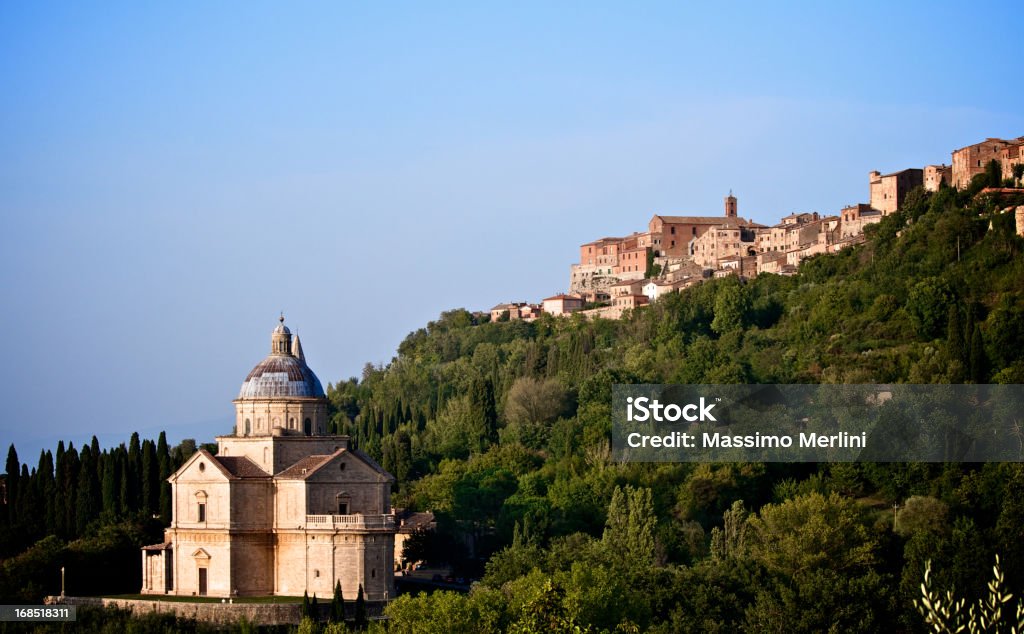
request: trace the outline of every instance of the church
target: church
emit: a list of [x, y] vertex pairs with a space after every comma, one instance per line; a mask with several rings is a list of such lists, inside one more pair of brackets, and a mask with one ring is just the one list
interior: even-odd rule
[[233, 435], [217, 437], [217, 454], [198, 449], [171, 478], [173, 519], [162, 542], [142, 549], [143, 594], [222, 597], [278, 595], [332, 597], [336, 581], [340, 581], [345, 599], [354, 599], [361, 585], [367, 601], [385, 601], [394, 596], [394, 543], [397, 526], [390, 505], [390, 488], [395, 479], [371, 458], [351, 445], [347, 436], [328, 435], [328, 403], [319, 380], [307, 365], [298, 336], [291, 333], [282, 316], [271, 336], [271, 353], [248, 374], [234, 403], [236, 416]]

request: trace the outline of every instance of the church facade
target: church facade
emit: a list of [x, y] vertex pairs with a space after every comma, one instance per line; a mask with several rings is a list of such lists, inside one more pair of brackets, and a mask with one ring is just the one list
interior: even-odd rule
[[171, 477], [173, 519], [162, 543], [142, 548], [143, 594], [219, 597], [280, 595], [330, 597], [338, 580], [346, 599], [354, 599], [361, 585], [368, 601], [385, 601], [394, 595], [394, 541], [397, 527], [390, 506], [390, 487], [395, 479], [367, 455], [350, 446], [349, 437], [328, 435], [327, 401], [319, 380], [306, 364], [299, 339], [284, 324], [283, 316], [271, 336], [271, 353], [249, 373], [235, 402], [236, 415], [234, 434], [217, 438], [217, 455], [200, 449]]

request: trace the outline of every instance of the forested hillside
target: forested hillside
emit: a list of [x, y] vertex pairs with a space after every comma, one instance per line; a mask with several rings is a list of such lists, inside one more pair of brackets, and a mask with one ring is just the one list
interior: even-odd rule
[[[621, 464], [610, 460], [611, 386], [617, 383], [1024, 383], [1024, 241], [1014, 234], [1014, 217], [999, 210], [1024, 201], [978, 197], [971, 191], [911, 192], [902, 211], [871, 227], [865, 245], [805, 261], [796, 277], [763, 275], [744, 283], [734, 277], [706, 282], [614, 321], [543, 317], [535, 322], [480, 323], [469, 311], [453, 310], [407, 337], [389, 365], [365, 368], [363, 376], [328, 385], [335, 432], [348, 434], [398, 478], [394, 504], [437, 514], [438, 531], [411, 539], [409, 558], [453, 565], [459, 575], [481, 579], [468, 594], [402, 595], [389, 609], [391, 630], [400, 632], [597, 631], [923, 631], [924, 622], [915, 609], [926, 561], [932, 560], [931, 585], [969, 597], [982, 597], [997, 553], [1010, 591], [1024, 591], [1024, 471], [1019, 464]], [[36, 466], [22, 464], [13, 447], [7, 458], [6, 501], [0, 516], [0, 599], [29, 603], [58, 590], [57, 566], [98, 571], [90, 582], [69, 581], [69, 593], [137, 590], [138, 545], [158, 540], [170, 513], [165, 478], [196, 449], [190, 442], [176, 448], [134, 436], [127, 446], [102, 451], [97, 444], [42, 453]]]
[[610, 393], [614, 383], [1020, 383], [1024, 375], [1024, 241], [1014, 235], [1013, 214], [998, 213], [1013, 201], [978, 198], [973, 191], [912, 192], [901, 212], [870, 228], [866, 245], [805, 261], [796, 277], [764, 275], [743, 284], [733, 276], [667, 296], [619, 321], [545, 317], [535, 322], [477, 323], [467, 311], [451, 311], [408, 337], [387, 367], [366, 367], [362, 377], [328, 386], [338, 431], [350, 434], [400, 479], [396, 503], [438, 514], [440, 536], [416, 541], [412, 556], [447, 561], [471, 574], [481, 570], [483, 579], [468, 596], [403, 597], [391, 608], [398, 630], [437, 620], [449, 631], [502, 630], [523, 619], [549, 617], [600, 629], [632, 624], [650, 631], [756, 630], [841, 631], [919, 630], [924, 623], [913, 608], [927, 559], [933, 560], [933, 585], [980, 597], [998, 553], [1009, 585], [1020, 591], [1024, 582], [1024, 471], [1016, 464], [722, 464], [617, 464], [610, 461]]

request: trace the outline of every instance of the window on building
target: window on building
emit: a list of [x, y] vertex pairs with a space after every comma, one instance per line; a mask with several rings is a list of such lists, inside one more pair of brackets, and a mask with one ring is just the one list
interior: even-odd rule
[[339, 500], [338, 505], [338, 515], [348, 515], [348, 502], [346, 501]]
[[206, 503], [198, 503], [198, 522], [206, 522]]

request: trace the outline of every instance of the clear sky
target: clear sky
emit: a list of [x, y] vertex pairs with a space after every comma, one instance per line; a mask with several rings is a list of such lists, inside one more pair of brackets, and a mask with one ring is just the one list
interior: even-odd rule
[[868, 197], [867, 173], [948, 161], [950, 151], [990, 136], [1024, 136], [1024, 55], [1019, 36], [1024, 19], [1018, 2], [930, 2], [896, 3], [704, 3], [261, 3], [0, 3], [0, 319], [6, 361], [0, 371], [0, 444], [17, 443], [22, 460], [34, 461], [60, 437], [80, 443], [96, 433], [105, 445], [125, 440], [133, 430], [209, 440], [230, 428], [232, 400], [249, 369], [269, 351], [269, 333], [282, 309], [323, 384], [359, 374], [365, 362], [387, 362], [406, 334], [453, 306], [482, 310], [502, 301], [535, 300], [565, 289], [580, 242], [643, 229], [653, 213], [717, 215], [730, 188], [739, 198], [740, 214], [766, 223], [795, 211], [831, 212]]

